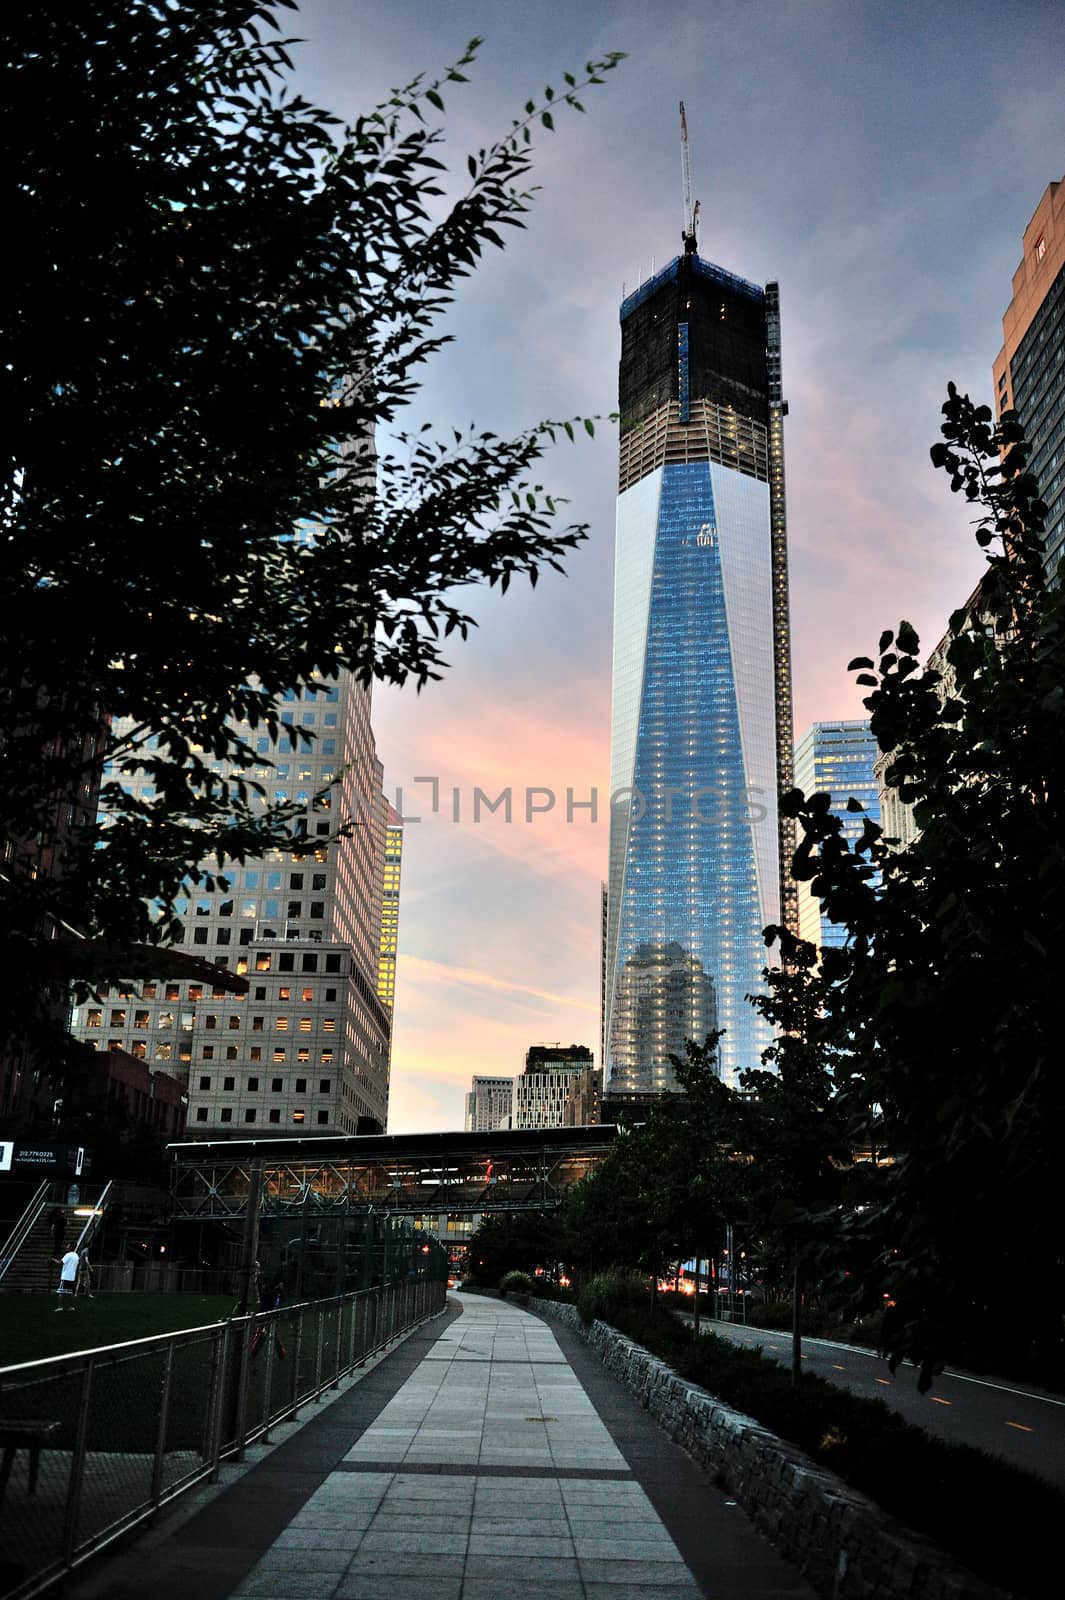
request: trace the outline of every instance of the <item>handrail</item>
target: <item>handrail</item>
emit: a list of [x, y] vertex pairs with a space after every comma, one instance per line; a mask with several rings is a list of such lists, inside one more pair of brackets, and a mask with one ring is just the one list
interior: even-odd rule
[[100, 1196], [94, 1203], [93, 1214], [87, 1219], [74, 1247], [75, 1252], [80, 1254], [87, 1237], [94, 1230], [106, 1206], [107, 1197], [113, 1181], [109, 1179]]
[[48, 1192], [51, 1186], [51, 1180], [46, 1179], [41, 1182], [5, 1244], [3, 1256], [0, 1260], [0, 1278], [3, 1278], [29, 1234], [47, 1202]]

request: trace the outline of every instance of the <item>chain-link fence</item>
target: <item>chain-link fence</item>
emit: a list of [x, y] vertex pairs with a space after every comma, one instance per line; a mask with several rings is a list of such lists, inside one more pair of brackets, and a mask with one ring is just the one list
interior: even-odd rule
[[193, 1485], [215, 1475], [222, 1457], [240, 1457], [248, 1441], [269, 1439], [270, 1427], [287, 1420], [400, 1334], [443, 1309], [447, 1286], [429, 1271], [370, 1289], [229, 1320], [218, 1324], [0, 1369], [0, 1594], [11, 1600], [29, 1600], [120, 1534]]

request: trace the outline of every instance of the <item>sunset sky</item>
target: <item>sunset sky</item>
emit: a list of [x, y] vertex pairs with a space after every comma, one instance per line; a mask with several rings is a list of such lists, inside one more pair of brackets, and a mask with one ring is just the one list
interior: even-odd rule
[[[781, 283], [795, 723], [863, 714], [845, 664], [905, 615], [931, 647], [981, 571], [964, 510], [927, 461], [948, 379], [986, 401], [1024, 228], [1045, 188], [1065, 171], [1065, 8], [1048, 0], [695, 0], [646, 3], [558, 0], [306, 0], [291, 19], [298, 89], [343, 118], [353, 118], [423, 69], [435, 77], [475, 34], [486, 39], [468, 85], [447, 94], [448, 154], [462, 174], [467, 152], [493, 141], [530, 96], [609, 49], [629, 58], [537, 144], [536, 176], [543, 189], [526, 231], [463, 286], [447, 325], [456, 341], [431, 369], [416, 418], [513, 431], [544, 416], [606, 415], [616, 407], [619, 299], [678, 251], [682, 219], [677, 101], [686, 101], [695, 196], [701, 200], [700, 254], [747, 278]], [[507, 594], [469, 592], [462, 600], [481, 622], [442, 682], [424, 691], [377, 691], [375, 723], [390, 798], [402, 788], [406, 827], [389, 1131], [459, 1127], [472, 1073], [517, 1073], [529, 1043], [551, 1039], [599, 1046], [599, 892], [606, 871], [612, 582], [616, 433], [610, 423], [549, 455], [543, 480], [592, 531], [566, 572]], [[472, 816], [475, 786], [492, 796], [511, 785], [514, 817]], [[525, 821], [525, 789], [551, 790], [555, 808]], [[598, 821], [585, 808], [566, 821], [566, 793], [583, 802], [599, 788]]]

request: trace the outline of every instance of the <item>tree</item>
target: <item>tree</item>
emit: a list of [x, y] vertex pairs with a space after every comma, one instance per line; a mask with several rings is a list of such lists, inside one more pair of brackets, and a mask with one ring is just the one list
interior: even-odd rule
[[487, 1216], [469, 1242], [470, 1274], [475, 1281], [487, 1287], [494, 1287], [508, 1270], [518, 1270], [534, 1274], [538, 1268], [548, 1269], [556, 1264], [562, 1257], [560, 1218], [557, 1211], [518, 1212]]
[[[452, 202], [439, 131], [425, 120], [443, 110], [442, 86], [463, 83], [479, 40], [437, 82], [418, 78], [348, 127], [286, 90], [287, 41], [270, 36], [283, 0], [87, 0], [81, 7], [48, 0], [4, 14], [6, 81], [0, 116], [9, 228], [18, 241], [0, 314], [6, 413], [2, 551], [7, 647], [0, 675], [0, 787], [5, 863], [1, 884], [6, 953], [19, 956], [21, 981], [3, 983], [8, 1040], [32, 1028], [49, 933], [66, 923], [100, 941], [155, 942], [175, 933], [174, 899], [208, 859], [240, 861], [292, 840], [294, 808], [256, 809], [251, 734], [279, 735], [279, 694], [296, 686], [323, 686], [339, 672], [420, 685], [443, 670], [443, 640], [472, 626], [454, 591], [559, 566], [585, 530], [557, 528], [559, 506], [535, 479], [544, 448], [573, 422], [537, 424], [514, 439], [463, 430], [394, 431], [396, 416], [417, 391], [418, 370], [447, 340], [437, 325], [458, 283], [528, 210], [533, 125], [551, 129], [554, 105], [580, 108], [578, 78], [532, 102], [500, 142], [467, 158], [464, 191]], [[107, 761], [108, 827], [81, 817]], [[76, 941], [54, 973], [88, 979], [91, 959]], [[137, 769], [150, 775], [156, 799], [133, 802], [121, 779]], [[56, 872], [25, 871], [27, 840], [56, 858]], [[598, 84], [620, 57], [588, 62], [582, 83]], [[375, 431], [394, 429], [378, 458]]]
[[[988, 561], [975, 601], [952, 616], [948, 638], [934, 665], [921, 668], [918, 637], [907, 622], [881, 636], [878, 657], [854, 660], [878, 745], [892, 757], [886, 776], [913, 809], [920, 836], [898, 849], [869, 821], [852, 848], [819, 796], [789, 795], [785, 808], [800, 821], [804, 836], [795, 861], [830, 917], [848, 929], [848, 962], [824, 1004], [838, 1042], [857, 1047], [857, 1073], [848, 1092], [853, 1111], [877, 1108], [890, 1161], [876, 1202], [848, 1220], [855, 1248], [874, 1260], [883, 1284], [889, 1262], [903, 1291], [944, 1321], [952, 1351], [971, 1350], [1002, 1291], [1025, 1294], [1024, 1347], [1032, 1340], [1045, 1364], [1060, 1362], [1065, 1292], [1065, 1253], [1060, 1226], [1059, 1144], [1065, 1110], [1065, 1079], [1061, 1071], [1060, 966], [1065, 927], [1065, 588], [1046, 586], [1043, 564], [1043, 505], [1017, 418], [1007, 412], [998, 424], [951, 384], [933, 460], [977, 513], [975, 536]], [[999, 1318], [987, 1342], [1000, 1357], [1011, 1336], [1010, 1319]]]
[[801, 1369], [801, 1312], [804, 1287], [813, 1271], [824, 1277], [831, 1261], [838, 1258], [838, 1236], [844, 1177], [852, 1164], [852, 1146], [840, 1090], [846, 1087], [851, 1052], [835, 1031], [827, 1006], [851, 960], [847, 950], [820, 949], [780, 926], [765, 929], [766, 944], [779, 946], [781, 965], [764, 970], [765, 993], [750, 998], [757, 1011], [775, 1026], [775, 1043], [763, 1052], [764, 1070], [745, 1071], [741, 1078], [743, 1090], [752, 1096], [748, 1119], [750, 1162], [748, 1201], [760, 1233], [763, 1254], [786, 1259], [792, 1283], [792, 1374], [797, 1383]]

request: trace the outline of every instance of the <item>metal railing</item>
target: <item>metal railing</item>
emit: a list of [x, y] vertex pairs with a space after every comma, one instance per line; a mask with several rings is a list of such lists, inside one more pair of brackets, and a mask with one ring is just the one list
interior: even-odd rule
[[47, 1202], [51, 1186], [49, 1180], [45, 1179], [39, 1186], [9, 1235], [3, 1247], [3, 1253], [0, 1257], [0, 1279], [4, 1276], [39, 1218]]
[[444, 1309], [446, 1285], [427, 1274], [342, 1296], [230, 1319], [220, 1323], [0, 1369], [0, 1442], [6, 1458], [0, 1473], [0, 1594], [11, 1600], [30, 1600], [171, 1500], [204, 1480], [213, 1480], [224, 1457], [240, 1460], [252, 1440], [270, 1441], [270, 1429], [290, 1418], [399, 1335]]

